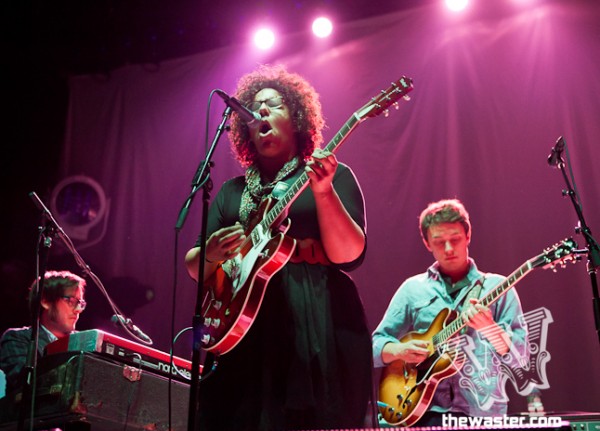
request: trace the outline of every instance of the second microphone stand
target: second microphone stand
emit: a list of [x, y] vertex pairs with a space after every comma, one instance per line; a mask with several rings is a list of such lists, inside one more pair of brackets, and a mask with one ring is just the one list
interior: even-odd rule
[[564, 160], [559, 156], [557, 167], [561, 170], [568, 189], [562, 191], [563, 196], [569, 196], [573, 204], [579, 220], [579, 225], [575, 228], [576, 233], [584, 235], [587, 246], [587, 254], [588, 256], [587, 269], [590, 279], [593, 297], [592, 301], [596, 332], [600, 343], [600, 299], [596, 274], [597, 270], [600, 266], [600, 252], [598, 243], [593, 237], [590, 229], [587, 225], [584, 218], [583, 212], [575, 191], [573, 188], [566, 172]]
[[219, 140], [226, 128], [226, 123], [233, 109], [228, 106], [223, 113], [221, 122], [204, 160], [198, 169], [192, 185], [192, 190], [181, 211], [176, 226], [176, 230], [180, 230], [183, 225], [193, 198], [199, 189], [202, 188], [202, 203], [201, 232], [199, 238], [200, 250], [199, 255], [196, 305], [192, 323], [193, 329], [193, 342], [192, 363], [188, 417], [188, 431], [196, 431], [197, 413], [199, 409], [198, 401], [200, 357], [201, 353], [202, 327], [202, 301], [204, 297], [204, 276], [205, 246], [207, 239], [207, 227], [208, 211], [210, 200], [210, 193], [212, 189], [212, 181], [210, 177], [211, 160]]

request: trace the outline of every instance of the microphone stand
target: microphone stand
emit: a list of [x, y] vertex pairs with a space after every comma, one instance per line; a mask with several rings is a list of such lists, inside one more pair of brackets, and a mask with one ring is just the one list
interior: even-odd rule
[[210, 192], [212, 188], [212, 181], [210, 177], [210, 169], [213, 164], [211, 159], [220, 138], [226, 128], [225, 124], [233, 110], [228, 106], [223, 113], [222, 118], [205, 159], [199, 167], [193, 181], [192, 190], [179, 214], [176, 230], [180, 230], [184, 223], [194, 196], [201, 187], [203, 191], [202, 200], [201, 232], [199, 237], [200, 247], [196, 304], [192, 323], [193, 331], [193, 344], [192, 363], [188, 417], [188, 431], [196, 431], [197, 413], [199, 409], [198, 400], [201, 343], [203, 334], [200, 325], [202, 321], [202, 299], [204, 295], [204, 264], [206, 253], [205, 246], [207, 238], [207, 222], [210, 199]]
[[[35, 297], [31, 340], [28, 350], [27, 362], [25, 366], [25, 379], [21, 409], [18, 422], [18, 430], [22, 431], [24, 426], [25, 406], [31, 405], [30, 426], [33, 426], [35, 395], [35, 386], [37, 362], [37, 355], [39, 336], [39, 323], [41, 312], [41, 302], [49, 250], [52, 244], [52, 236], [57, 235], [72, 254], [76, 262], [84, 273], [94, 282], [108, 301], [112, 309], [117, 316], [123, 314], [111, 299], [99, 278], [93, 272], [77, 251], [71, 240], [35, 192], [30, 192], [29, 195], [35, 205], [42, 213], [47, 225], [39, 230], [48, 233], [44, 238], [42, 251], [38, 250], [36, 293]], [[152, 344], [152, 340], [148, 336], [146, 341], [131, 331], [128, 331], [133, 337], [146, 344]]]
[[91, 270], [89, 266], [80, 255], [72, 241], [55, 219], [50, 211], [39, 198], [34, 191], [29, 194], [35, 205], [43, 214], [50, 225], [50, 229], [57, 234], [67, 248], [71, 253], [75, 261], [82, 271], [98, 288], [108, 302], [116, 318], [123, 325], [121, 325], [130, 336], [142, 343], [148, 345], [152, 345], [153, 341], [130, 321], [132, 319], [125, 319], [122, 312], [110, 297], [99, 277]]
[[575, 191], [572, 187], [565, 169], [565, 163], [561, 156], [559, 156], [557, 166], [561, 171], [564, 179], [567, 185], [567, 189], [562, 191], [563, 196], [569, 196], [576, 211], [579, 222], [578, 226], [575, 228], [575, 232], [584, 236], [587, 244], [587, 256], [588, 254], [587, 268], [592, 288], [593, 299], [592, 301], [596, 331], [600, 342], [600, 301], [596, 273], [598, 267], [600, 267], [600, 252], [598, 243], [593, 237], [590, 229], [585, 222], [584, 216]]
[[24, 430], [27, 407], [29, 407], [29, 420], [30, 428], [32, 428], [35, 411], [35, 393], [37, 376], [36, 376], [38, 357], [39, 331], [41, 311], [41, 301], [43, 294], [49, 251], [52, 245], [52, 237], [54, 234], [54, 227], [46, 220], [45, 225], [39, 227], [40, 235], [36, 251], [36, 282], [34, 287], [35, 291], [33, 295], [33, 306], [31, 319], [31, 334], [28, 346], [26, 361], [24, 368], [22, 395], [17, 427], [18, 431]]

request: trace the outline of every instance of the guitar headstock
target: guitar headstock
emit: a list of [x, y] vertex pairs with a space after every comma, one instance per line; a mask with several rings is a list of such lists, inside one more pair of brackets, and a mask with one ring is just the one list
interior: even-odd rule
[[577, 254], [575, 252], [577, 244], [571, 237], [545, 249], [545, 251], [530, 261], [533, 267], [541, 267], [545, 269], [549, 268], [556, 272], [556, 265], [564, 267], [566, 262], [570, 261], [574, 263], [578, 258]]
[[358, 110], [355, 114], [361, 121], [369, 117], [374, 117], [383, 113], [387, 116], [388, 111], [391, 106], [394, 105], [398, 108], [398, 100], [401, 98], [405, 98], [405, 100], [409, 100], [408, 94], [413, 88], [412, 79], [402, 76], [401, 78], [391, 84], [386, 90], [382, 90], [381, 93], [374, 97], [366, 104]]

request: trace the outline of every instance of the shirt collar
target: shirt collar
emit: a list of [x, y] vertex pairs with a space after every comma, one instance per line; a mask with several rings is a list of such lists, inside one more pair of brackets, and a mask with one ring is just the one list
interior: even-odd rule
[[40, 327], [44, 330], [48, 337], [50, 342], [52, 342], [58, 340], [58, 337], [57, 337], [49, 330], [42, 324], [40, 324]]
[[[468, 283], [472, 283], [479, 278], [479, 272], [477, 267], [473, 259], [469, 257], [468, 259], [469, 263], [469, 271], [463, 279], [468, 281]], [[439, 271], [439, 263], [435, 262], [428, 268], [427, 273], [429, 278], [443, 282], [442, 276]]]

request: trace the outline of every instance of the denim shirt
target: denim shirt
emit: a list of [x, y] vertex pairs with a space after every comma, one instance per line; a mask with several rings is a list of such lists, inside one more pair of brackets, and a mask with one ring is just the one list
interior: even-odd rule
[[[514, 369], [527, 364], [528, 352], [527, 329], [518, 295], [513, 287], [489, 307], [496, 323], [501, 326], [510, 337], [512, 342], [509, 353], [503, 356], [498, 355], [489, 341], [472, 328], [467, 327], [459, 332], [461, 346], [466, 353], [466, 361], [460, 372], [440, 381], [428, 410], [439, 412], [458, 412], [473, 416], [485, 416], [506, 414], [507, 408], [507, 400], [504, 386], [508, 377], [502, 370]], [[467, 286], [460, 290], [455, 298], [450, 296], [436, 262], [424, 273], [408, 278], [395, 293], [382, 320], [372, 335], [374, 362], [375, 367], [383, 367], [382, 351], [385, 344], [396, 341], [407, 333], [413, 331], [421, 333], [427, 331], [434, 319], [443, 309], [460, 310], [465, 297], [475, 284], [482, 283], [482, 289], [479, 298], [503, 282], [506, 278], [497, 274], [480, 272], [471, 258], [470, 269], [465, 279]]]

